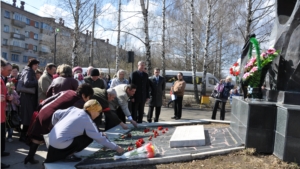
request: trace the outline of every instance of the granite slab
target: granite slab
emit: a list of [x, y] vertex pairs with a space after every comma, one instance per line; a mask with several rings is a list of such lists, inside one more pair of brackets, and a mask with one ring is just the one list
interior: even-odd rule
[[203, 125], [200, 125], [196, 126], [184, 126], [176, 127], [175, 131], [172, 136], [170, 140], [170, 146], [171, 148], [182, 147], [202, 146], [205, 145], [205, 138], [204, 129]]

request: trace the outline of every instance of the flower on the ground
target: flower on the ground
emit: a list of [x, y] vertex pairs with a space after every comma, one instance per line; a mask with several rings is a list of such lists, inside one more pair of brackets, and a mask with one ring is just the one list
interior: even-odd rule
[[142, 143], [138, 141], [136, 141], [135, 146], [136, 144], [136, 148], [138, 148], [142, 146]]
[[129, 146], [128, 147], [128, 151], [130, 151], [134, 149], [133, 147]]
[[156, 154], [155, 150], [156, 148], [150, 143], [147, 144], [136, 149], [131, 151], [127, 152], [120, 156], [115, 155], [114, 158], [115, 160], [120, 159], [130, 159], [147, 158], [153, 158]]

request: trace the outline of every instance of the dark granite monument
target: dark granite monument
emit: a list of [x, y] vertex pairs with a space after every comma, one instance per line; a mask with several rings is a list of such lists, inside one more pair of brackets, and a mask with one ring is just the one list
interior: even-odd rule
[[[242, 98], [234, 98], [233, 102], [231, 120], [231, 128], [236, 134], [240, 136], [246, 147], [256, 148], [257, 152], [273, 153], [282, 160], [292, 162], [300, 163], [300, 114], [300, 39], [300, 0], [276, 0], [276, 16], [270, 40], [276, 50], [280, 50], [280, 56], [275, 58], [269, 68], [266, 76], [264, 80], [266, 85], [266, 101], [253, 101], [250, 100], [246, 101]], [[242, 65], [245, 65], [248, 59], [247, 55], [249, 51], [249, 41], [245, 45], [241, 56], [242, 60]], [[241, 70], [241, 77], [243, 74], [243, 70]], [[254, 36], [250, 34], [249, 38]]]

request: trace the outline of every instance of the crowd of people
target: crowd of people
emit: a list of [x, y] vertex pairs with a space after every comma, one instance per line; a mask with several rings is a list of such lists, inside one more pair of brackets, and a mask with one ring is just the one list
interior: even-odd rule
[[[145, 70], [145, 61], [138, 61], [138, 70], [132, 72], [128, 79], [126, 79], [126, 71], [121, 69], [116, 74], [112, 79], [107, 75], [93, 67], [89, 67], [85, 76], [83, 74], [83, 69], [78, 66], [73, 68], [66, 64], [56, 65], [52, 63], [47, 64], [43, 72], [38, 67], [40, 62], [34, 58], [29, 59], [27, 66], [20, 72], [18, 65], [12, 65], [1, 57], [1, 156], [3, 157], [11, 154], [5, 150], [5, 145], [6, 137], [9, 142], [13, 141], [12, 136], [13, 130], [20, 133], [19, 140], [25, 143], [29, 146], [29, 152], [24, 160], [24, 164], [30, 163], [35, 164], [40, 162], [33, 158], [39, 146], [44, 143], [44, 135], [49, 133], [49, 145], [47, 157], [44, 162], [54, 162], [58, 160], [71, 161], [77, 161], [82, 160], [73, 153], [80, 151], [86, 147], [94, 140], [105, 146], [122, 154], [123, 149], [119, 146], [107, 139], [104, 132], [100, 132], [99, 127], [104, 119], [105, 123], [105, 131], [120, 124], [123, 129], [127, 129], [126, 118], [133, 126], [137, 127], [137, 123], [143, 123], [144, 109], [147, 100], [149, 104], [147, 119], [149, 123], [159, 121], [163, 95], [165, 88], [165, 79], [160, 75], [160, 68], [154, 68], [153, 76], [149, 77]], [[178, 79], [170, 91], [178, 96], [174, 104], [174, 119], [181, 119], [182, 99], [185, 88], [185, 83], [182, 77], [182, 73], [178, 72]], [[7, 168], [10, 166], [1, 162], [1, 168]], [[153, 112], [155, 108], [155, 115], [153, 119]]]

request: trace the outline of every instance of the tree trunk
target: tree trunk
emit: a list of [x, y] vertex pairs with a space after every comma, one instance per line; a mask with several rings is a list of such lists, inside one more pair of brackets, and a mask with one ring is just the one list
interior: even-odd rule
[[74, 15], [75, 26], [74, 31], [73, 40], [72, 57], [72, 67], [78, 66], [78, 55], [79, 39], [79, 25], [78, 27], [79, 23], [78, 24], [79, 20], [79, 15], [80, 1], [78, 0], [76, 0], [76, 9]]
[[251, 31], [252, 15], [252, 7], [253, 3], [252, 0], [248, 0], [247, 13], [247, 20], [246, 25], [245, 36], [244, 38], [246, 43], [247, 36], [250, 35]]
[[190, 68], [188, 64], [189, 60], [188, 49], [188, 25], [186, 25], [186, 27], [184, 28], [186, 28], [184, 40], [185, 52], [185, 69], [186, 71], [190, 70]]
[[115, 73], [117, 73], [119, 65], [117, 64], [119, 64], [120, 48], [119, 49], [120, 43], [120, 28], [121, 20], [120, 22], [121, 18], [121, 0], [119, 0], [119, 4], [118, 19], [118, 34], [117, 39], [116, 54], [116, 64]]
[[[163, 19], [162, 34], [162, 76], [165, 77], [165, 66], [166, 68], [165, 63], [165, 32], [166, 28], [165, 17], [166, 10], [165, 3], [166, 0], [163, 0], [163, 4], [162, 13]], [[163, 92], [163, 99], [165, 99], [165, 89]]]
[[191, 0], [191, 53], [192, 59], [191, 57], [192, 71], [192, 78], [194, 86], [194, 95], [196, 103], [200, 104], [198, 103], [200, 102], [199, 100], [197, 84], [196, 73], [196, 62], [195, 51], [194, 38], [195, 34], [194, 29], [194, 0]]
[[144, 19], [144, 24], [145, 40], [146, 56], [146, 65], [149, 77], [150, 76], [152, 75], [151, 58], [151, 49], [149, 37], [148, 19], [148, 14], [149, 0], [147, 0], [147, 6], [145, 6], [144, 0], [140, 0], [140, 1], [142, 12]]
[[165, 13], [166, 11], [165, 2], [167, 0], [163, 0], [163, 4], [162, 13], [163, 19], [162, 23], [163, 21], [162, 32], [162, 76], [165, 77], [165, 28], [166, 30], [165, 21]]
[[206, 82], [207, 66], [207, 62], [206, 64], [208, 57], [208, 50], [210, 38], [210, 34], [211, 14], [212, 4], [211, 0], [207, 0], [207, 15], [206, 30], [206, 34], [204, 48], [204, 52], [203, 69], [203, 73], [201, 89], [201, 95], [206, 95]]
[[223, 36], [223, 33], [221, 32], [220, 36], [220, 40], [218, 46], [219, 44], [219, 53], [218, 60], [219, 58], [218, 71], [218, 77], [220, 81], [221, 78], [221, 74], [222, 60], [222, 49], [223, 45], [222, 47], [223, 38], [222, 40]]
[[95, 24], [96, 16], [96, 4], [94, 4], [94, 11], [93, 22], [92, 31], [91, 40], [90, 51], [89, 66], [93, 66], [93, 55], [94, 41]]

